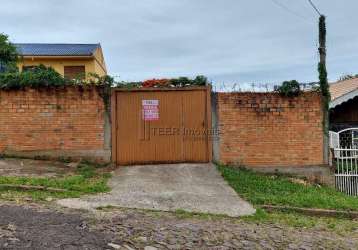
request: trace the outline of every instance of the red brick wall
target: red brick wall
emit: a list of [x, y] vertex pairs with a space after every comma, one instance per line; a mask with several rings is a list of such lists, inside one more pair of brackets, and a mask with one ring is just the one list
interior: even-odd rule
[[40, 155], [57, 156], [65, 156], [97, 158], [101, 160], [108, 160], [108, 153], [104, 149], [104, 116], [105, 110], [103, 100], [99, 95], [96, 89], [91, 89], [81, 90], [74, 88], [69, 88], [62, 90], [40, 90], [29, 89], [25, 91], [0, 91], [0, 153], [7, 154], [20, 154], [30, 153], [34, 156]]
[[257, 167], [272, 166], [294, 166], [321, 165], [324, 163], [323, 154], [323, 139], [322, 116], [323, 115], [320, 95], [316, 93], [304, 93], [298, 97], [290, 98], [282, 97], [275, 93], [218, 93], [216, 97], [216, 104], [218, 123], [221, 133], [219, 143], [219, 161], [228, 164], [241, 164], [247, 166]]

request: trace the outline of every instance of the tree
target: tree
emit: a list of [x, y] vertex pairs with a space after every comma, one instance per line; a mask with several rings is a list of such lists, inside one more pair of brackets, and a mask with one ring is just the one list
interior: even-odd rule
[[0, 33], [0, 72], [9, 71], [16, 71], [17, 69], [16, 63], [18, 60], [19, 55], [18, 55], [16, 47], [10, 42], [7, 35]]
[[301, 90], [299, 82], [295, 80], [290, 80], [292, 81], [284, 81], [281, 86], [276, 87], [276, 91], [282, 95], [284, 96], [291, 97], [297, 96], [300, 94]]

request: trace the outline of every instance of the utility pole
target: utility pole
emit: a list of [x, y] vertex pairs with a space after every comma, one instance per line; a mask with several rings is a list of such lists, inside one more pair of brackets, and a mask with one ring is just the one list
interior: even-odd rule
[[319, 50], [320, 58], [320, 62], [326, 69], [326, 23], [325, 21], [326, 19], [324, 15], [320, 15], [319, 20]]
[[326, 64], [326, 18], [319, 10], [315, 5], [312, 0], [308, 0], [309, 3], [319, 16], [319, 49], [318, 47], [320, 57], [320, 61], [318, 65], [319, 77], [319, 86], [321, 94], [323, 101], [323, 121], [322, 123], [324, 135], [323, 136], [323, 154], [324, 162], [330, 164], [329, 149], [329, 105], [331, 97], [329, 89]]
[[320, 88], [323, 99], [324, 104], [323, 111], [323, 119], [324, 139], [323, 144], [324, 142], [324, 151], [323, 149], [324, 157], [324, 162], [329, 164], [329, 132], [328, 134], [329, 128], [329, 110], [330, 94], [327, 74], [326, 61], [326, 53], [327, 55], [326, 46], [326, 20], [325, 16], [320, 14], [319, 21], [319, 49], [318, 47], [320, 57], [320, 61], [318, 67], [319, 74]]

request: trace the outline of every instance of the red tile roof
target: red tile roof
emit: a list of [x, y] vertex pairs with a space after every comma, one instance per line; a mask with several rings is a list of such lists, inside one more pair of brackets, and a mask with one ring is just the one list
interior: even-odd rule
[[358, 78], [354, 78], [352, 79], [341, 81], [339, 81], [330, 85], [330, 91], [332, 99], [332, 101], [349, 93], [355, 90], [358, 90]]

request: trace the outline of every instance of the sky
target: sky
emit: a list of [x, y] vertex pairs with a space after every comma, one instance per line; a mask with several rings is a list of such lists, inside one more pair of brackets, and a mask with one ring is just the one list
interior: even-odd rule
[[[309, 4], [307, 0], [159, 0], [32, 0], [2, 0], [0, 7], [0, 32], [7, 34], [12, 42], [67, 43], [101, 43], [109, 74], [115, 76], [117, 80], [134, 81], [157, 78], [204, 75], [215, 84], [279, 83], [285, 80], [295, 79], [301, 82], [317, 81], [318, 45], [318, 15]], [[341, 75], [358, 73], [358, 30], [355, 26], [358, 22], [358, 0], [313, 0], [320, 12], [327, 16], [327, 66], [330, 81], [336, 81]]]

